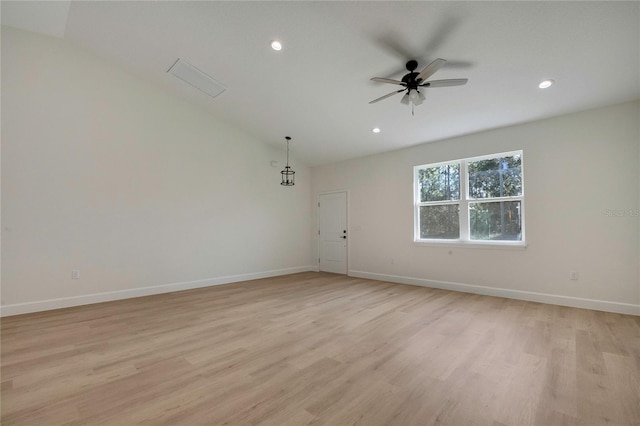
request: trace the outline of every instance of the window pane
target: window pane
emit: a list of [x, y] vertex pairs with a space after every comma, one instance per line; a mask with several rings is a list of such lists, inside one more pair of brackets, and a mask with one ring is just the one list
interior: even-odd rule
[[457, 200], [460, 198], [460, 163], [447, 165], [438, 166], [418, 170], [418, 179], [420, 194], [420, 202], [438, 201]]
[[469, 181], [469, 198], [488, 198], [497, 197], [518, 196], [522, 195], [521, 155], [513, 155], [515, 156], [502, 157], [482, 160], [468, 163]]
[[459, 239], [460, 235], [459, 226], [459, 207], [456, 203], [451, 205], [423, 206], [419, 207], [420, 215], [420, 239]]
[[469, 203], [470, 221], [471, 240], [507, 240], [522, 241], [521, 228], [521, 201], [506, 201], [504, 202]]

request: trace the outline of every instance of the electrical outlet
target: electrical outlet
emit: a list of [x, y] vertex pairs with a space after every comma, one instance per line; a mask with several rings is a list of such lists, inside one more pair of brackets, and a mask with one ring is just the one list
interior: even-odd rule
[[579, 278], [578, 272], [576, 271], [570, 271], [570, 280], [572, 280], [577, 281]]
[[71, 278], [74, 279], [79, 279], [80, 277], [80, 270], [72, 270]]

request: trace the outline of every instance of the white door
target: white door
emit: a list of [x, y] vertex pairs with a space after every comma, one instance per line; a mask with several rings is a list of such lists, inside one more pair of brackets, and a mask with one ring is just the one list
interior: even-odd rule
[[319, 223], [319, 243], [320, 271], [347, 274], [347, 192], [336, 192], [338, 193], [320, 194], [319, 199], [318, 211]]

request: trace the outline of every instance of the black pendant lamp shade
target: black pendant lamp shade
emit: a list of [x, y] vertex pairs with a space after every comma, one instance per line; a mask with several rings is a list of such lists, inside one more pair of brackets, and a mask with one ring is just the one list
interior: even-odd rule
[[281, 185], [286, 186], [293, 186], [295, 185], [294, 181], [295, 177], [295, 171], [293, 171], [289, 165], [289, 143], [292, 137], [286, 136], [287, 150], [287, 158], [286, 167], [280, 172], [282, 178]]

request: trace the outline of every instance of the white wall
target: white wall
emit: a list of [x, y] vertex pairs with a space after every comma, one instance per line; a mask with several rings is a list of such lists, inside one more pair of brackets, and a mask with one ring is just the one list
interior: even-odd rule
[[[636, 102], [471, 135], [308, 170], [296, 160], [296, 187], [280, 187], [278, 169], [270, 168], [270, 160], [282, 160], [283, 152], [213, 118], [205, 111], [57, 39], [2, 28], [2, 315], [234, 281], [314, 268], [317, 193], [338, 189], [349, 189], [349, 274], [584, 307], [640, 314], [640, 220], [636, 215], [606, 216], [605, 211], [640, 209], [640, 104]], [[523, 148], [524, 152], [528, 249], [519, 251], [426, 247], [413, 245], [412, 166], [421, 164]], [[569, 270], [580, 271], [580, 281], [569, 281]], [[71, 280], [72, 269], [81, 269], [81, 279]]]
[[[2, 29], [2, 309], [4, 315], [259, 277], [312, 269], [310, 226], [310, 170], [295, 159], [296, 187], [281, 187], [279, 169], [270, 167], [270, 160], [283, 160], [284, 152], [215, 119], [205, 111], [60, 40], [7, 28]], [[71, 280], [71, 270], [80, 269], [80, 280]]]
[[[616, 217], [607, 216], [607, 210], [636, 210], [640, 208], [640, 102], [634, 102], [470, 135], [312, 169], [313, 206], [318, 193], [339, 189], [349, 189], [349, 275], [358, 276], [553, 303], [640, 314], [640, 218], [632, 214]], [[425, 247], [413, 244], [413, 205], [412, 190], [412, 166], [519, 149], [524, 151], [527, 250]], [[571, 270], [579, 272], [579, 281], [568, 280]], [[317, 224], [314, 207], [313, 227]]]

